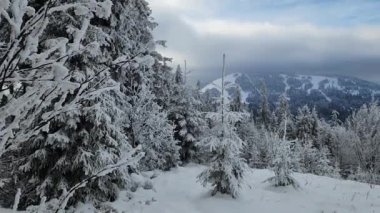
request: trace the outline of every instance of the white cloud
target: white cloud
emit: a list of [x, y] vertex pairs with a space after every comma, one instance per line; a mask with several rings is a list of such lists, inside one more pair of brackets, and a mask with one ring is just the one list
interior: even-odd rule
[[263, 34], [273, 34], [277, 33], [282, 30], [282, 29], [273, 25], [269, 23], [262, 23], [240, 22], [228, 20], [219, 20], [215, 19], [211, 20], [204, 20], [202, 21], [185, 18], [184, 20], [186, 24], [190, 25], [198, 34], [203, 35], [229, 36], [240, 37], [245, 37], [258, 35]]
[[214, 0], [208, 0], [210, 1], [202, 0], [148, 0], [149, 3], [151, 8], [153, 9], [154, 13], [175, 13], [179, 15], [191, 15], [189, 14], [198, 15], [205, 15], [210, 12], [210, 8], [209, 10], [206, 3], [212, 3], [209, 6], [213, 5], [212, 1], [216, 1]]
[[320, 39], [326, 39], [335, 37], [350, 36], [356, 37], [357, 39], [377, 42], [380, 41], [380, 27], [376, 26], [370, 27], [337, 28], [325, 27], [320, 27], [307, 23], [287, 25], [281, 25], [268, 22], [246, 22], [224, 19], [211, 19], [199, 20], [187, 18], [183, 18], [184, 23], [188, 25], [196, 32], [201, 35], [205, 36], [209, 35], [235, 37], [235, 38], [244, 37], [250, 37], [250, 38], [263, 36], [268, 37], [287, 37], [294, 36], [299, 37], [301, 36]]
[[[155, 32], [156, 39], [167, 39], [169, 48], [162, 51], [166, 55], [174, 58], [174, 65], [183, 63], [185, 59], [194, 67], [196, 76], [201, 76], [203, 71], [213, 67], [218, 68], [220, 64], [220, 56], [224, 51], [228, 54], [229, 67], [253, 67], [262, 66], [293, 67], [297, 70], [296, 64], [311, 64], [303, 66], [312, 69], [316, 66], [332, 66], [341, 63], [339, 66], [344, 70], [344, 63], [347, 62], [347, 69], [351, 69], [353, 61], [358, 61], [357, 71], [353, 70], [351, 73], [364, 71], [359, 67], [364, 67], [366, 62], [376, 59], [380, 62], [380, 26], [331, 27], [321, 26], [305, 22], [286, 24], [270, 21], [247, 20], [243, 21], [226, 15], [222, 17], [214, 15], [218, 9], [218, 1], [221, 5], [224, 0], [150, 0], [154, 16], [160, 25]], [[379, 70], [371, 67], [373, 73]]]
[[[241, 63], [256, 62], [249, 57], [254, 55], [258, 62], [298, 62], [318, 62], [335, 58], [348, 59], [355, 57], [380, 57], [380, 27], [333, 28], [321, 27], [309, 24], [287, 25], [281, 25], [270, 23], [248, 22], [242, 22], [231, 20], [212, 19], [204, 20], [184, 19], [184, 23], [190, 27], [194, 33], [198, 35], [198, 39], [194, 39], [193, 42], [203, 42], [205, 47], [215, 46], [223, 48], [237, 55], [236, 59]], [[208, 49], [201, 52], [210, 52]]]

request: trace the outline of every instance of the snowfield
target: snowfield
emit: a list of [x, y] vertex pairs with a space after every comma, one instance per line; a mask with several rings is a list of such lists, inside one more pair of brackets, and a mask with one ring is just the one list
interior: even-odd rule
[[[157, 178], [153, 179], [154, 187], [153, 191], [151, 190], [138, 189], [132, 200], [128, 200], [125, 192], [121, 192], [120, 198], [116, 201], [110, 204], [118, 213], [238, 213], [250, 213], [254, 212], [263, 213], [347, 213], [355, 212], [360, 213], [380, 213], [380, 186], [371, 186], [367, 184], [351, 181], [341, 180], [308, 174], [302, 174], [296, 173], [293, 175], [302, 188], [296, 189], [291, 186], [275, 188], [268, 183], [264, 181], [268, 178], [273, 176], [273, 172], [269, 170], [260, 170], [254, 169], [246, 175], [247, 185], [241, 191], [240, 197], [236, 200], [231, 198], [230, 196], [218, 194], [213, 197], [210, 195], [211, 187], [205, 188], [200, 185], [197, 181], [197, 176], [205, 167], [197, 165], [191, 165], [189, 166], [176, 168], [169, 172], [163, 172]], [[91, 213], [95, 212], [91, 205], [83, 205], [76, 210], [77, 213]], [[14, 212], [10, 209], [4, 209], [0, 208], [0, 213], [9, 213]]]
[[290, 213], [348, 213], [352, 212], [365, 213], [376, 213], [380, 212], [380, 186], [373, 186], [372, 188], [367, 184], [324, 177], [308, 174], [293, 174], [302, 188], [296, 189], [291, 186], [287, 187], [274, 188], [264, 181], [274, 174], [269, 170], [254, 170], [245, 177], [249, 185], [243, 188], [239, 198], [235, 200], [228, 196], [219, 194], [214, 197], [210, 196], [211, 187], [203, 188], [197, 181], [196, 177], [205, 167], [194, 165], [190, 166], [176, 168], [171, 171], [160, 174], [157, 178], [153, 179], [155, 191], [149, 190], [139, 189], [132, 200], [128, 201], [122, 197], [111, 205], [120, 212], [145, 213], [230, 213], [234, 212], [239, 213], [250, 213], [254, 212], [265, 213], [275, 213], [279, 212]]

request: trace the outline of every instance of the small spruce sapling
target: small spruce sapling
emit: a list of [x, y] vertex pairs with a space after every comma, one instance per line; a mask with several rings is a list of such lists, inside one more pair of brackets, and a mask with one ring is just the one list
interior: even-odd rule
[[292, 172], [292, 161], [291, 150], [290, 145], [291, 145], [290, 141], [286, 140], [281, 140], [277, 137], [275, 137], [274, 150], [273, 168], [272, 168], [275, 174], [275, 176], [268, 179], [267, 181], [277, 187], [282, 186], [286, 186], [291, 185], [296, 188], [300, 187], [299, 186], [299, 185], [295, 179], [291, 176]]
[[198, 181], [205, 187], [209, 182], [213, 187], [212, 196], [217, 193], [228, 194], [235, 198], [239, 195], [239, 191], [243, 183], [244, 174], [247, 169], [247, 165], [244, 159], [240, 157], [243, 144], [243, 142], [236, 133], [236, 124], [242, 117], [242, 113], [232, 112], [228, 112], [224, 106], [224, 82], [225, 54], [223, 60], [222, 95], [222, 103], [220, 112], [214, 113], [209, 113], [208, 117], [213, 124], [213, 126], [207, 136], [200, 141], [201, 146], [206, 149], [207, 148], [211, 151], [212, 155], [211, 162], [207, 169], [202, 172], [198, 177]]

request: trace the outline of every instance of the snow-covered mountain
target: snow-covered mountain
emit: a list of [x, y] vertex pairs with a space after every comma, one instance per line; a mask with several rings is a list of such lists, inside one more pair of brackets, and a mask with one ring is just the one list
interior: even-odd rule
[[[255, 88], [253, 83], [248, 76], [245, 75], [240, 73], [234, 73], [226, 76], [225, 77], [225, 84], [227, 93], [226, 94], [226, 99], [229, 100], [234, 100], [232, 99], [236, 97], [238, 91], [240, 91], [242, 97], [242, 101], [245, 103], [249, 103], [247, 101], [250, 95], [251, 95]], [[212, 95], [210, 96], [216, 97], [220, 96], [221, 92], [222, 79], [220, 78], [215, 80], [201, 89], [202, 94], [203, 93], [208, 93]]]
[[[242, 101], [253, 107], [258, 107], [260, 100], [260, 96], [259, 92], [262, 80], [266, 83], [268, 90], [268, 97], [271, 105], [274, 107], [280, 95], [284, 95], [289, 99], [293, 113], [299, 107], [308, 104], [312, 106], [316, 106], [322, 116], [328, 117], [332, 110], [339, 110], [343, 119], [353, 110], [366, 103], [376, 100], [380, 100], [380, 85], [370, 82], [351, 77], [336, 76], [308, 75], [284, 74], [252, 74], [248, 75], [240, 73], [234, 73], [225, 77], [227, 95], [226, 96], [229, 101], [236, 97], [237, 91], [241, 91]], [[201, 91], [203, 94], [207, 94], [213, 97], [221, 96], [221, 79], [217, 79], [204, 87]]]

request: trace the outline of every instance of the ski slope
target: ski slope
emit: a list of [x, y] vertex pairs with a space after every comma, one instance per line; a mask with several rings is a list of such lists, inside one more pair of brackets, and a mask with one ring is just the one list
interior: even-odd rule
[[[228, 103], [232, 100], [233, 100], [233, 98], [230, 93], [226, 90], [229, 88], [233, 87], [238, 89], [241, 95], [241, 98], [242, 102], [248, 104], [247, 99], [251, 93], [253, 91], [244, 91], [241, 87], [237, 81], [238, 81], [238, 79], [242, 77], [246, 78], [248, 77], [240, 73], [231, 73], [233, 74], [226, 75], [224, 80], [226, 94], [225, 102]], [[219, 78], [210, 83], [200, 90], [201, 93], [205, 93], [209, 90], [215, 90], [219, 92], [220, 95], [222, 91], [222, 80], [223, 79]]]

